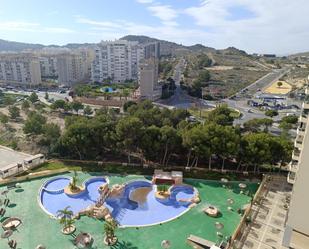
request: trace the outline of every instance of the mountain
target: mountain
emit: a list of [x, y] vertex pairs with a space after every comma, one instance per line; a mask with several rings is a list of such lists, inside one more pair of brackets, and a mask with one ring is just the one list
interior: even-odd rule
[[309, 57], [309, 52], [300, 52], [302, 53], [298, 53], [289, 55], [289, 57], [293, 58], [294, 57], [301, 57], [302, 56]]
[[159, 42], [160, 44], [160, 49], [161, 55], [166, 55], [175, 54], [177, 50], [186, 50], [188, 49], [184, 46], [176, 43], [158, 39], [145, 36], [133, 35], [128, 35], [121, 38], [119, 39], [124, 40], [133, 41], [137, 41], [142, 44], [154, 42]]
[[45, 46], [44, 45], [38, 44], [33, 44], [18, 42], [4, 40], [0, 39], [0, 52], [5, 51], [19, 52], [23, 50], [32, 49], [41, 49]]
[[41, 44], [36, 44], [17, 42], [4, 40], [0, 39], [0, 52], [8, 52], [6, 51], [13, 52], [20, 52], [26, 50], [38, 50], [44, 48], [63, 48], [76, 49], [82, 47], [91, 47], [96, 45], [93, 43], [85, 43], [81, 44], [77, 43], [70, 43], [63, 46], [55, 45], [50, 45], [46, 46]]
[[160, 48], [162, 56], [163, 55], [171, 55], [169, 54], [175, 55], [180, 53], [197, 52], [203, 51], [204, 52], [213, 52], [217, 51], [213, 48], [207, 47], [201, 44], [196, 44], [191, 46], [187, 46], [180, 44], [163, 40], [158, 39], [145, 36], [132, 35], [128, 35], [121, 38], [120, 39], [132, 41], [138, 41], [138, 42], [143, 44], [153, 42], [159, 42], [160, 44]]

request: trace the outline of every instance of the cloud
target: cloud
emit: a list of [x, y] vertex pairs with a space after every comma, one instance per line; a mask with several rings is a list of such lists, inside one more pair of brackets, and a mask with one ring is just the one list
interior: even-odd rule
[[117, 22], [103, 21], [97, 21], [85, 18], [78, 16], [77, 15], [76, 20], [77, 23], [86, 24], [92, 25], [104, 28], [120, 28], [122, 27], [121, 24], [115, 23]]
[[5, 31], [35, 31], [40, 25], [37, 23], [28, 22], [18, 21], [3, 21], [1, 22], [0, 23], [0, 30]]
[[[235, 0], [231, 1], [221, 0], [210, 1], [203, 1], [198, 5], [183, 10], [183, 13], [193, 18], [196, 25], [205, 30], [211, 30], [211, 36], [207, 36], [210, 40], [208, 45], [219, 47], [224, 46], [235, 46], [253, 52], [265, 52], [286, 53], [298, 50], [304, 50], [308, 49], [308, 39], [309, 35], [307, 13], [309, 6], [309, 1], [305, 0], [296, 0], [292, 1], [286, 0]], [[236, 11], [240, 9], [245, 10], [248, 15], [242, 15]], [[237, 18], [229, 18], [235, 14]]]
[[164, 22], [169, 22], [175, 19], [178, 15], [177, 11], [172, 8], [172, 6], [168, 5], [155, 4], [146, 8], [153, 14], [153, 15], [157, 17]]
[[175, 21], [175, 20], [179, 15], [178, 11], [173, 8], [172, 6], [168, 5], [164, 5], [155, 3], [150, 6], [147, 7], [147, 8], [152, 14], [154, 16], [160, 19], [162, 24], [165, 26], [178, 26], [178, 22]]
[[22, 32], [26, 32], [43, 33], [41, 32], [48, 33], [74, 33], [75, 31], [70, 29], [59, 27], [45, 27], [41, 25], [38, 23], [19, 21], [4, 21], [0, 22], [0, 31], [13, 32], [19, 31]]
[[155, 1], [151, 0], [135, 0], [139, 3], [146, 4], [152, 3]]
[[188, 29], [179, 28], [178, 26], [168, 25], [164, 25], [159, 26], [155, 25], [147, 25], [128, 21], [122, 20], [117, 20], [113, 22], [118, 28], [107, 28], [104, 26], [99, 25], [106, 22], [104, 21], [100, 21], [88, 19], [87, 23], [90, 27], [91, 32], [88, 34], [94, 37], [98, 37], [98, 39], [108, 40], [112, 39], [116, 39], [129, 34], [136, 35], [144, 35], [168, 40], [188, 44], [192, 44], [192, 41], [200, 40], [199, 38], [207, 35], [207, 33], [199, 29], [192, 28]]
[[43, 32], [52, 33], [61, 33], [66, 34], [73, 33], [77, 32], [71, 29], [58, 27], [47, 27], [42, 30]]

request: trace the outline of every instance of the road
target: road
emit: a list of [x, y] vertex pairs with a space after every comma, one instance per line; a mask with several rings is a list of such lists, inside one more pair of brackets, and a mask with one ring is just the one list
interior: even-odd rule
[[[69, 100], [72, 98], [68, 95], [67, 91], [66, 93], [52, 92], [47, 92], [49, 96], [49, 99], [59, 100], [63, 100], [67, 99]], [[13, 94], [18, 94], [30, 96], [32, 92], [28, 91], [18, 91], [18, 92], [10, 90], [3, 90], [3, 92]], [[45, 97], [45, 92], [36, 92], [40, 101], [47, 105], [51, 105], [51, 103], [46, 100]]]
[[286, 68], [279, 69], [275, 69], [271, 72], [267, 74], [250, 85], [244, 88], [232, 96], [236, 96], [240, 95], [246, 91], [248, 95], [249, 94], [254, 94], [260, 90], [262, 90], [266, 88], [272, 84], [277, 81], [289, 71], [291, 69], [288, 67], [284, 67]]
[[205, 108], [209, 108], [201, 99], [192, 97], [188, 95], [186, 91], [182, 90], [180, 84], [182, 73], [184, 69], [186, 61], [182, 58], [175, 67], [174, 72], [173, 78], [175, 82], [176, 87], [173, 97], [172, 95], [169, 99], [159, 100], [158, 99], [157, 103], [165, 105], [172, 108], [187, 109], [193, 106], [202, 106]]
[[[276, 69], [259, 79], [250, 85], [241, 90], [233, 96], [238, 98], [232, 98], [224, 99], [223, 102], [227, 103], [231, 107], [239, 110], [243, 114], [242, 118], [236, 121], [237, 124], [242, 124], [247, 121], [254, 118], [265, 118], [264, 112], [262, 112], [256, 109], [252, 110], [252, 109], [246, 102], [252, 98], [242, 97], [243, 94], [249, 95], [253, 95], [262, 90], [266, 88], [278, 80], [290, 70], [289, 66], [281, 69]], [[280, 120], [280, 117], [274, 117], [274, 121]]]

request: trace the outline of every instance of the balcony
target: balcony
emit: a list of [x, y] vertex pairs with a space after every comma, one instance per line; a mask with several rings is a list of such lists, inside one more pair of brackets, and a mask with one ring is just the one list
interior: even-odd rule
[[289, 172], [287, 179], [287, 182], [291, 184], [294, 184], [296, 179], [296, 173], [294, 172]]
[[300, 141], [296, 139], [295, 139], [294, 143], [294, 147], [295, 147], [300, 150], [302, 149], [302, 141]]
[[305, 134], [305, 128], [299, 127], [297, 129], [297, 135], [302, 136], [306, 135]]
[[295, 141], [296, 141], [301, 144], [303, 143], [304, 137], [303, 135], [297, 135]]
[[309, 103], [304, 102], [302, 105], [302, 108], [305, 110], [309, 110]]
[[302, 115], [302, 116], [299, 117], [299, 123], [303, 123], [306, 124], [307, 122], [307, 117], [306, 117]]
[[289, 164], [289, 171], [292, 172], [296, 173], [298, 171], [298, 167], [299, 163], [296, 161], [292, 160]]
[[298, 161], [299, 163], [300, 158], [300, 154], [295, 153], [293, 152], [292, 156], [292, 160]]

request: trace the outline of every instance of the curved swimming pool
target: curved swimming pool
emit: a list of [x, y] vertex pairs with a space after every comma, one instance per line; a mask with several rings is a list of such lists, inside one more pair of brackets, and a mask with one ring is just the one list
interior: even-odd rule
[[[119, 196], [106, 199], [104, 204], [110, 211], [112, 215], [118, 222], [122, 226], [149, 226], [169, 221], [178, 217], [183, 214], [188, 210], [191, 203], [189, 200], [196, 195], [196, 191], [193, 187], [186, 185], [182, 185], [174, 186], [169, 189], [171, 195], [162, 201], [155, 197], [157, 186], [146, 180], [135, 180], [125, 184], [123, 193]], [[109, 181], [103, 177], [91, 178], [84, 182], [85, 190], [76, 196], [70, 196], [64, 193], [64, 188], [70, 183], [71, 177], [56, 177], [49, 180], [42, 185], [40, 193], [40, 201], [43, 208], [50, 215], [56, 216], [58, 210], [62, 209], [68, 206], [75, 214], [91, 205], [95, 204], [99, 196], [98, 187]]]
[[[112, 216], [116, 219], [121, 226], [146, 226], [158, 224], [172, 220], [183, 214], [188, 210], [191, 203], [178, 201], [178, 197], [191, 199], [195, 194], [194, 188], [185, 186], [172, 187], [170, 197], [163, 201], [159, 201], [155, 196], [156, 186], [147, 181], [138, 180], [128, 183], [125, 187], [123, 195], [117, 198], [108, 198], [105, 204], [110, 210], [112, 212]], [[140, 188], [150, 188], [144, 202], [142, 203], [133, 202], [130, 197], [133, 192]]]
[[108, 181], [103, 177], [99, 177], [91, 178], [84, 182], [85, 190], [76, 196], [70, 196], [64, 193], [63, 189], [68, 185], [71, 179], [70, 177], [55, 177], [46, 182], [43, 185], [40, 192], [40, 198], [41, 204], [47, 213], [56, 216], [58, 210], [60, 210], [70, 205], [70, 209], [75, 214], [91, 205], [95, 203], [99, 197], [98, 187]]

